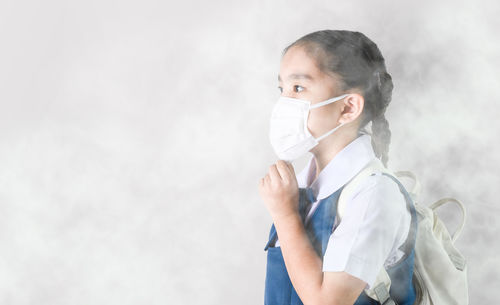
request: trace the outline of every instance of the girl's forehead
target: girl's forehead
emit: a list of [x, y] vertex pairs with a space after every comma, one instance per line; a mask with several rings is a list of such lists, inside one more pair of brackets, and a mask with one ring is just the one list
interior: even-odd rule
[[280, 67], [280, 72], [278, 76], [278, 80], [293, 79], [301, 79], [312, 80], [321, 77], [323, 73], [318, 67], [316, 61], [312, 58], [304, 51], [302, 47], [292, 47], [284, 54], [281, 60]]

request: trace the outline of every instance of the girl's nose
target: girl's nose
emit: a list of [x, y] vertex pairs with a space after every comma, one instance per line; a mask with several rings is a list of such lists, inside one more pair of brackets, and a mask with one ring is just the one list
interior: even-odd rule
[[294, 90], [285, 90], [281, 93], [281, 97], [282, 96], [290, 98], [298, 98], [298, 93], [293, 91]]

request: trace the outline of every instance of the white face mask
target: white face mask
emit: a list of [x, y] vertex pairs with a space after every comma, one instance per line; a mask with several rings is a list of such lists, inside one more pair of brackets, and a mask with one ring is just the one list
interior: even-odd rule
[[338, 126], [334, 128], [317, 138], [314, 138], [307, 128], [307, 122], [309, 114], [309, 110], [323, 106], [341, 100], [350, 94], [344, 94], [344, 95], [332, 98], [322, 102], [312, 105], [310, 101], [303, 100], [281, 96], [274, 107], [271, 115], [269, 139], [274, 150], [278, 157], [283, 160], [290, 161], [298, 158], [309, 151], [314, 147], [319, 144], [319, 141], [331, 134], [344, 124], [343, 122]]

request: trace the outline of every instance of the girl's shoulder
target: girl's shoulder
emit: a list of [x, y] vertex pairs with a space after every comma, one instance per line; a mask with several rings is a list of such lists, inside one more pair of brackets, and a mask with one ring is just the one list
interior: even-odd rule
[[347, 202], [351, 204], [346, 204], [346, 216], [350, 209], [358, 207], [363, 208], [363, 210], [370, 210], [370, 213], [374, 213], [378, 212], [391, 217], [407, 213], [405, 196], [401, 191], [398, 184], [391, 178], [381, 173], [377, 173], [367, 177], [356, 186]]

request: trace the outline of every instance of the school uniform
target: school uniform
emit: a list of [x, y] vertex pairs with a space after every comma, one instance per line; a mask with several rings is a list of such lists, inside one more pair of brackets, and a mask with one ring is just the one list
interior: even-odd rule
[[[416, 225], [413, 203], [401, 184], [390, 176], [380, 173], [370, 176], [360, 183], [347, 202], [341, 221], [336, 213], [338, 199], [344, 185], [348, 182], [368, 164], [376, 158], [371, 143], [371, 136], [363, 133], [337, 154], [318, 175], [317, 179], [313, 180], [316, 175], [316, 164], [313, 156], [297, 177], [300, 197], [299, 209], [307, 234], [319, 256], [323, 258], [322, 272], [343, 271], [366, 282], [366, 288], [372, 287], [382, 267], [391, 270], [389, 274], [399, 278], [402, 286], [393, 292], [402, 304], [410, 304], [415, 295], [411, 281], [413, 266], [413, 252], [416, 230], [409, 230], [412, 224]], [[266, 305], [293, 304], [302, 304], [288, 278], [275, 228], [273, 224], [266, 247], [268, 253], [265, 299]], [[379, 304], [362, 293], [356, 304]]]

